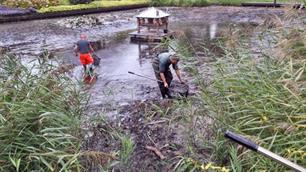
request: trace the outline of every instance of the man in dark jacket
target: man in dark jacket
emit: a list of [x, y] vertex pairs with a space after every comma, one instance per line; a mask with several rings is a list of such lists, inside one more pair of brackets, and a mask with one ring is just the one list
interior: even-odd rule
[[169, 86], [170, 86], [173, 79], [173, 76], [169, 67], [170, 67], [171, 64], [172, 66], [175, 71], [177, 76], [181, 83], [184, 83], [181, 78], [180, 70], [179, 70], [178, 66], [179, 58], [176, 54], [166, 53], [160, 53], [153, 61], [153, 67], [157, 80], [159, 80], [158, 83], [162, 96], [162, 98], [166, 98], [166, 94], [168, 98], [172, 98], [172, 97], [169, 91]]

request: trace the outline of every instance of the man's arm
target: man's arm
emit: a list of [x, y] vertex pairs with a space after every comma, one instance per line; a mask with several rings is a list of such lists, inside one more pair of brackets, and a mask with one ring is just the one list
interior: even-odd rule
[[161, 80], [163, 81], [164, 85], [164, 87], [168, 88], [168, 83], [167, 85], [166, 79], [164, 73], [160, 73]]
[[186, 83], [182, 80], [180, 70], [178, 69], [176, 70], [175, 71], [177, 76], [181, 83]]
[[78, 45], [75, 45], [74, 48], [75, 55], [77, 56], [79, 51], [78, 50]]
[[172, 64], [173, 68], [175, 71], [177, 76], [181, 83], [186, 83], [182, 80], [180, 70], [178, 66], [178, 64]]
[[94, 51], [94, 50], [91, 44], [89, 42], [89, 47], [92, 54]]

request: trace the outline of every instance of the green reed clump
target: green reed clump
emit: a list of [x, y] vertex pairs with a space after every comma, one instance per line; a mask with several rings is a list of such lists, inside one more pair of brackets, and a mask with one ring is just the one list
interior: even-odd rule
[[229, 172], [229, 168], [228, 170], [227, 168], [218, 166], [212, 163], [203, 164], [191, 158], [187, 158], [181, 157], [181, 159], [176, 165], [174, 171], [178, 172], [189, 171], [206, 171], [223, 172]]
[[[222, 135], [225, 130], [229, 129], [244, 135], [255, 141], [260, 145], [286, 158], [303, 166], [306, 166], [306, 161], [305, 157], [306, 151], [305, 143], [306, 121], [305, 76], [305, 64], [298, 63], [296, 64], [289, 60], [280, 62], [270, 57], [264, 57], [257, 63], [249, 54], [240, 54], [240, 56], [221, 58], [216, 63], [216, 74], [212, 85], [208, 88], [203, 88], [202, 98], [207, 105], [211, 115], [215, 117], [217, 124], [218, 131], [217, 135]], [[223, 156], [217, 157], [220, 161], [224, 161], [225, 155], [229, 155], [232, 169], [238, 169], [256, 171], [262, 170], [281, 171], [287, 170], [284, 166], [260, 155], [240, 148], [234, 147], [222, 137], [217, 136], [218, 142], [223, 146], [219, 146], [215, 153]]]
[[122, 136], [120, 137], [121, 141], [121, 149], [119, 154], [120, 160], [120, 161], [122, 164], [122, 166], [126, 168], [127, 170], [131, 164], [130, 158], [131, 158], [133, 151], [134, 153], [135, 146], [134, 142], [131, 137], [126, 136]]
[[80, 143], [81, 145], [80, 117], [83, 111], [81, 104], [84, 98], [76, 87], [60, 70], [49, 63], [39, 60], [37, 65], [29, 66], [25, 66], [15, 56], [1, 55], [0, 60], [0, 171], [81, 171], [81, 167], [79, 159]]

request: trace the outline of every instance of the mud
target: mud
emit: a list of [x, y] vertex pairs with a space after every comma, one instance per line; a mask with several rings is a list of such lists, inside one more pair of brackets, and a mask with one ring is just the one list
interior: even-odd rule
[[[119, 107], [118, 110], [118, 114], [122, 114], [110, 122], [103, 122], [97, 125], [92, 131], [92, 137], [89, 138], [84, 145], [88, 151], [101, 151], [107, 153], [115, 152], [122, 146], [119, 138], [115, 138], [113, 131], [122, 131], [133, 139], [135, 146], [136, 146], [131, 157], [129, 164], [119, 164], [111, 168], [114, 171], [130, 171], [141, 172], [146, 171], [150, 172], [161, 171], [172, 171], [175, 165], [180, 161], [180, 157], [188, 152], [186, 149], [185, 145], [190, 144], [197, 147], [197, 151], [202, 155], [198, 159], [207, 159], [210, 154], [209, 150], [201, 148], [203, 142], [199, 140], [204, 139], [208, 141], [212, 139], [212, 133], [207, 128], [211, 127], [212, 123], [212, 120], [206, 117], [203, 118], [193, 119], [194, 126], [189, 126], [184, 120], [180, 121], [183, 116], [179, 117], [179, 114], [171, 116], [170, 114], [174, 114], [170, 107], [176, 107], [175, 103], [171, 100], [154, 101], [150, 100], [143, 102], [137, 101], [131, 104]], [[88, 171], [100, 171], [97, 167], [99, 163], [90, 161]], [[152, 151], [146, 148], [148, 146], [153, 147], [160, 151], [164, 158], [162, 159]], [[196, 135], [191, 136], [185, 128], [194, 128]], [[202, 130], [208, 131], [203, 134]], [[195, 139], [192, 141], [188, 140], [190, 139]]]

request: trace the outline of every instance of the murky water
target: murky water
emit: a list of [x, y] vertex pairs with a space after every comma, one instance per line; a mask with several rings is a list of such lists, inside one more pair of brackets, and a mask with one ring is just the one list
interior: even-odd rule
[[118, 102], [122, 104], [126, 103], [130, 101], [139, 100], [146, 100], [157, 96], [157, 83], [151, 80], [142, 78], [134, 75], [128, 74], [128, 70], [134, 72], [138, 74], [145, 75], [154, 78], [154, 72], [152, 66], [151, 59], [145, 58], [141, 58], [141, 55], [139, 51], [139, 45], [131, 43], [127, 40], [117, 45], [114, 45], [114, 47], [103, 50], [96, 52], [97, 55], [102, 58], [101, 65], [96, 71], [99, 73], [99, 78], [93, 86], [91, 90], [92, 99], [91, 100], [93, 106], [97, 105], [106, 104], [114, 102]]
[[[129, 42], [129, 37], [122, 42], [113, 45], [109, 48], [97, 51], [96, 53], [101, 59], [101, 66], [95, 70], [99, 75], [98, 80], [89, 90], [91, 96], [90, 107], [98, 111], [102, 109], [107, 105], [110, 107], [115, 107], [128, 104], [135, 101], [142, 101], [155, 99], [159, 99], [160, 95], [157, 82], [127, 73], [129, 71], [155, 79], [154, 73], [151, 62], [154, 55], [151, 50], [154, 48], [154, 45], [141, 44], [134, 44]], [[214, 23], [190, 23], [186, 25], [183, 25], [179, 23], [172, 25], [172, 30], [179, 32], [183, 32], [185, 36], [189, 36], [191, 41], [195, 40], [195, 41], [199, 40], [204, 43], [204, 42], [211, 43], [215, 42], [214, 40], [220, 33], [222, 31], [228, 27], [228, 25], [223, 23], [220, 24]], [[80, 66], [76, 68], [77, 77], [81, 78], [82, 68]], [[78, 65], [78, 59], [73, 56], [73, 63]], [[191, 78], [185, 78], [185, 80], [189, 80], [191, 83]], [[183, 60], [181, 65], [186, 65]], [[173, 71], [175, 81], [177, 79]], [[192, 88], [194, 92], [194, 87], [192, 87]]]

